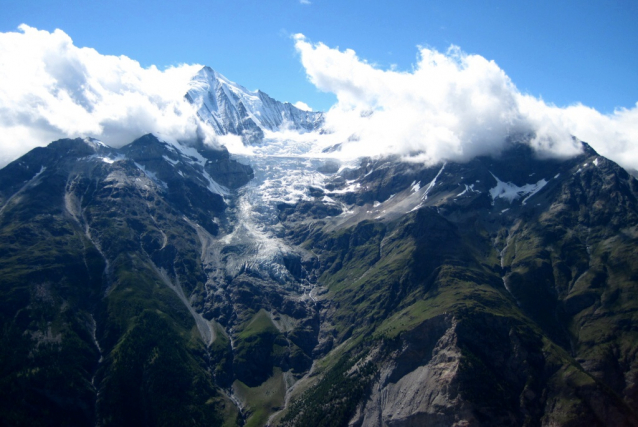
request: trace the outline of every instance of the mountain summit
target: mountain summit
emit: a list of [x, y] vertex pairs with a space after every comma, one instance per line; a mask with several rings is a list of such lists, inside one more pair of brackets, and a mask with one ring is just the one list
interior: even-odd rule
[[264, 136], [264, 131], [278, 131], [287, 128], [302, 132], [317, 130], [323, 123], [323, 113], [302, 110], [289, 103], [283, 103], [275, 100], [263, 92], [259, 90], [253, 92], [233, 82], [209, 67], [203, 67], [191, 81], [191, 86], [186, 95], [186, 99], [198, 108], [198, 115], [201, 120], [211, 125], [218, 135], [234, 134], [241, 136], [245, 143], [253, 143], [261, 141]]

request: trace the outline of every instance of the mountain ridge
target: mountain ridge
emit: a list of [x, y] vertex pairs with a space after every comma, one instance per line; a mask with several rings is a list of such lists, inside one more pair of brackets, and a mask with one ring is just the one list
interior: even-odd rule
[[[427, 166], [393, 157], [363, 158], [352, 164], [303, 154], [279, 156], [287, 141], [257, 144], [254, 156], [234, 156], [198, 141], [185, 144], [164, 135], [148, 134], [117, 150], [92, 139], [63, 139], [35, 149], [0, 170], [0, 412], [3, 424], [132, 425], [428, 425], [513, 426], [638, 425], [638, 311], [636, 247], [638, 243], [638, 180], [585, 144], [580, 155], [569, 158], [540, 158], [525, 140], [511, 140], [500, 155]], [[259, 123], [226, 81], [216, 76], [227, 106], [233, 105], [233, 131], [250, 139], [252, 130], [277, 130], [265, 121]], [[245, 92], [263, 102], [260, 92]]]
[[234, 134], [241, 136], [244, 142], [249, 143], [261, 142], [264, 137], [264, 131], [279, 131], [285, 128], [294, 130], [298, 132], [306, 132], [318, 130], [323, 123], [323, 113], [302, 110], [289, 103], [282, 103], [275, 100], [260, 90], [252, 92], [226, 78], [209, 67], [205, 65], [190, 82], [191, 87], [185, 95], [186, 100], [198, 108], [197, 115], [204, 122], [212, 126], [218, 135]]

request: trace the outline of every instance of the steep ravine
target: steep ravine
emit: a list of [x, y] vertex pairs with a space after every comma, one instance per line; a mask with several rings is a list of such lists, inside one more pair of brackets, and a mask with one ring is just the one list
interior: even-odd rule
[[[206, 287], [208, 296], [204, 305], [204, 316], [221, 322], [229, 339], [228, 356], [234, 360], [247, 357], [246, 364], [258, 363], [262, 369], [273, 369], [272, 376], [262, 376], [263, 383], [257, 382], [246, 384], [238, 380], [245, 378], [241, 372], [227, 380], [233, 382], [229, 395], [246, 415], [247, 424], [262, 425], [285, 404], [289, 390], [311, 367], [311, 352], [317, 341], [318, 328], [316, 298], [312, 293], [315, 285], [304, 265], [311, 262], [313, 254], [284, 240], [282, 227], [278, 219], [278, 203], [295, 203], [307, 197], [307, 187], [324, 179], [324, 175], [310, 167], [323, 164], [310, 159], [295, 157], [280, 157], [263, 153], [243, 160], [254, 168], [255, 178], [246, 185], [226, 197], [228, 207], [220, 223], [220, 232], [214, 236], [195, 223], [189, 222], [196, 231], [201, 245], [201, 260], [208, 277]], [[276, 387], [274, 395], [264, 386], [274, 381], [283, 383], [283, 388]], [[248, 285], [251, 295], [237, 289]], [[224, 310], [223, 318], [216, 315], [219, 309]], [[253, 357], [261, 357], [260, 361], [251, 361]]]

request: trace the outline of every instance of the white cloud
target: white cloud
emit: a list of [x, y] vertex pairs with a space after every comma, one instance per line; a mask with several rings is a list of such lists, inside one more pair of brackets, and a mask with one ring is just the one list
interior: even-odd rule
[[309, 0], [299, 0], [300, 3], [306, 5], [310, 5], [311, 3], [311, 1]]
[[[394, 153], [431, 164], [444, 159], [465, 160], [477, 155], [499, 152], [508, 136], [535, 134], [531, 144], [542, 153], [566, 156], [578, 151], [571, 134], [589, 143], [600, 153], [631, 169], [638, 169], [638, 106], [606, 115], [582, 105], [559, 108], [519, 92], [509, 78], [494, 62], [477, 55], [467, 55], [454, 46], [445, 53], [420, 47], [418, 60], [412, 71], [381, 70], [361, 59], [351, 50], [339, 51], [320, 43], [311, 45], [302, 35], [297, 35], [295, 44], [310, 81], [320, 89], [336, 94], [338, 102], [326, 115], [326, 125], [333, 133], [301, 137], [282, 133], [280, 137], [297, 143], [306, 151], [316, 152], [329, 145], [342, 144], [340, 156], [354, 158], [359, 156]], [[19, 32], [0, 33], [0, 167], [31, 149], [61, 137], [94, 136], [113, 146], [120, 146], [145, 133], [156, 132], [182, 140], [199, 137], [212, 144], [227, 144], [234, 152], [248, 154], [250, 150], [242, 147], [236, 138], [217, 137], [212, 129], [198, 121], [194, 108], [183, 99], [191, 80], [201, 65], [182, 65], [159, 71], [156, 67], [143, 68], [131, 58], [101, 55], [93, 49], [76, 47], [70, 37], [59, 29], [51, 33], [22, 25]], [[311, 110], [305, 103], [296, 102], [296, 107]]]
[[231, 154], [246, 155], [254, 155], [253, 147], [244, 145], [240, 136], [232, 134], [225, 135], [220, 135], [215, 137], [216, 141], [221, 145], [225, 146]]
[[631, 109], [622, 108], [618, 109], [612, 114], [604, 115], [592, 108], [579, 104], [562, 109], [555, 108], [555, 112], [562, 124], [574, 134], [583, 140], [589, 142], [598, 153], [613, 160], [628, 169], [638, 170], [638, 103]]
[[76, 47], [70, 37], [59, 29], [51, 33], [22, 25], [19, 32], [0, 33], [0, 166], [37, 146], [45, 145], [53, 140], [64, 137], [94, 136], [115, 147], [127, 143], [147, 132], [159, 132], [179, 138], [191, 139], [200, 134], [211, 138], [210, 129], [203, 129], [195, 117], [193, 107], [183, 100], [192, 76], [200, 69], [201, 65], [182, 65], [161, 71], [154, 67], [144, 68], [137, 62], [124, 56], [104, 56], [93, 49]]
[[481, 154], [499, 153], [507, 138], [522, 135], [535, 135], [530, 143], [541, 155], [570, 156], [580, 152], [571, 135], [588, 142], [598, 151], [628, 168], [638, 168], [638, 106], [630, 110], [619, 110], [610, 115], [604, 115], [593, 109], [579, 105], [563, 108], [552, 106], [539, 99], [520, 93], [504, 71], [494, 62], [477, 55], [470, 55], [453, 46], [445, 54], [421, 46], [417, 63], [412, 71], [381, 70], [359, 58], [353, 50], [339, 51], [321, 43], [311, 44], [299, 33], [294, 40], [309, 79], [319, 90], [335, 93], [339, 102], [327, 113], [326, 122], [332, 133], [332, 143], [341, 142], [344, 155], [353, 156], [363, 152], [369, 155], [396, 153], [431, 164], [444, 160], [466, 160]]
[[296, 107], [301, 110], [308, 111], [313, 111], [312, 108], [305, 103], [301, 101], [299, 101], [293, 104]]

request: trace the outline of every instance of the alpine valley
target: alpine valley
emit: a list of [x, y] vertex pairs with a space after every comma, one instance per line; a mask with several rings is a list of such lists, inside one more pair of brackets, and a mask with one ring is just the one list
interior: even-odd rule
[[178, 141], [160, 134], [147, 134], [116, 150], [92, 138], [62, 139], [33, 150], [0, 170], [0, 424], [4, 426], [120, 426], [638, 426], [638, 180], [582, 142], [582, 154], [569, 158], [541, 158], [529, 146], [530, 135], [512, 135], [500, 155], [427, 166], [395, 157], [361, 158], [348, 164], [284, 135], [283, 130], [306, 134], [324, 132], [324, 114], [306, 111], [245, 89], [205, 66], [197, 75], [185, 97], [218, 135], [239, 135], [253, 154], [236, 156], [198, 141]]

